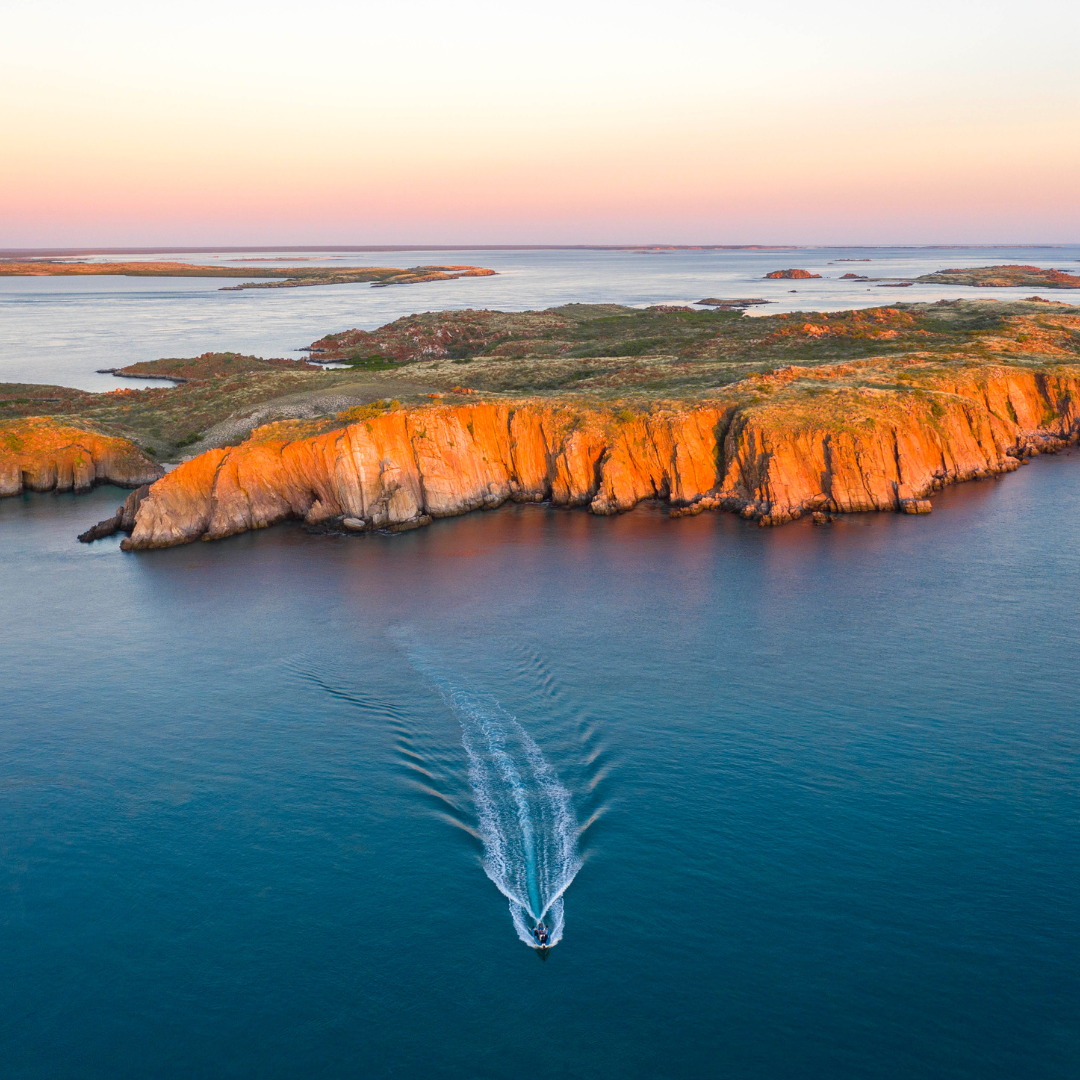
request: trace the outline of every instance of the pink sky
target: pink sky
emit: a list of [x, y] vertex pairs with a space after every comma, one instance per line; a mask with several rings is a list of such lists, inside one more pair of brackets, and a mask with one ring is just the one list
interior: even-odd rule
[[454, 5], [402, 1], [399, 5], [191, 4], [183, 6], [41, 4], [8, 14], [0, 38], [0, 246], [240, 243], [907, 243], [1080, 242], [1080, 67], [1073, 56], [1080, 6], [1034, 2], [1023, 13], [1003, 3], [910, 3], [902, 9], [831, 0], [811, 5], [780, 0], [768, 9], [677, 0], [665, 7], [584, 2], [527, 9], [473, 1]]

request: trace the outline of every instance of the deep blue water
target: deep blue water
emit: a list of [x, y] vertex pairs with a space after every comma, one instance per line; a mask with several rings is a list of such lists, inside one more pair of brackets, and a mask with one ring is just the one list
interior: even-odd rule
[[[113, 539], [82, 547], [73, 535], [119, 502], [116, 488], [81, 496], [32, 495], [0, 502], [0, 1072], [4, 1077], [830, 1077], [920, 1078], [1075, 1077], [1080, 1054], [1080, 778], [1077, 674], [1080, 669], [1080, 453], [942, 493], [930, 518], [866, 515], [823, 529], [801, 523], [765, 531], [720, 514], [670, 522], [649, 506], [614, 520], [531, 505], [478, 514], [396, 537], [315, 538], [292, 526], [163, 552], [123, 555]], [[545, 961], [518, 939], [506, 900], [484, 871], [476, 797], [462, 736], [475, 721], [505, 735], [515, 717], [571, 799], [582, 866], [565, 893], [565, 935]], [[538, 851], [554, 841], [540, 822]]]

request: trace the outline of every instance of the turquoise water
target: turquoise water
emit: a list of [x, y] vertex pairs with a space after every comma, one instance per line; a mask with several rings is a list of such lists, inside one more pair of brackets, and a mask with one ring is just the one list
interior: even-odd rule
[[[1074, 1077], [1080, 1054], [1080, 985], [1077, 673], [1080, 668], [1080, 453], [942, 493], [929, 519], [870, 514], [821, 529], [802, 523], [764, 531], [722, 514], [670, 521], [648, 506], [614, 520], [540, 506], [504, 507], [399, 536], [313, 537], [292, 526], [161, 552], [125, 556], [112, 540], [78, 546], [73, 534], [118, 504], [116, 488], [81, 496], [32, 495], [0, 501], [0, 688], [0, 1073], [6, 1077], [886, 1077]], [[512, 894], [541, 906], [562, 884], [561, 940], [544, 959], [520, 939]]]

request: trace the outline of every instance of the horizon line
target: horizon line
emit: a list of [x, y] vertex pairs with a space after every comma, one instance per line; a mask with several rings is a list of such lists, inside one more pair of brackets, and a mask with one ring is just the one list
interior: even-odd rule
[[1075, 243], [1030, 243], [1013, 242], [996, 244], [679, 244], [653, 243], [587, 244], [441, 244], [265, 245], [168, 245], [103, 247], [36, 247], [0, 248], [0, 259], [52, 256], [119, 255], [274, 252], [282, 253], [328, 251], [339, 252], [512, 251], [562, 250], [573, 251], [798, 251], [831, 250], [980, 250], [1024, 248], [1061, 249], [1080, 246]]

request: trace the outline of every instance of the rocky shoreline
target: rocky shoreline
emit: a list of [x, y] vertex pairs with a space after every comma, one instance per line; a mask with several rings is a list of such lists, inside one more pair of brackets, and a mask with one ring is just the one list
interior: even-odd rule
[[185, 463], [153, 485], [139, 507], [125, 550], [142, 550], [222, 538], [294, 518], [321, 529], [398, 531], [513, 500], [586, 507], [595, 514], [623, 513], [647, 498], [667, 501], [675, 518], [713, 510], [733, 512], [767, 527], [808, 515], [866, 511], [929, 512], [927, 497], [948, 484], [1007, 473], [1033, 454], [1054, 451], [1080, 438], [1080, 370], [1049, 377], [1003, 367], [941, 382], [935, 390], [865, 390], [844, 396], [845, 424], [810, 414], [798, 400], [715, 404], [641, 414], [527, 402], [401, 409], [312, 436], [287, 424], [268, 425], [238, 447], [210, 451]]
[[[103, 481], [146, 490], [82, 535], [85, 540], [125, 530], [124, 548], [138, 550], [221, 538], [295, 518], [314, 531], [402, 530], [512, 500], [587, 507], [593, 514], [619, 514], [650, 498], [665, 501], [673, 518], [723, 510], [764, 525], [871, 510], [926, 514], [931, 494], [950, 483], [1007, 473], [1032, 454], [1056, 451], [1080, 436], [1080, 317], [1071, 305], [1031, 302], [945, 301], [828, 313], [799, 313], [747, 318], [737, 311], [695, 311], [677, 306], [569, 305], [537, 312], [455, 311], [410, 316], [373, 331], [352, 330], [325, 336], [312, 346], [341, 356], [345, 370], [329, 371], [300, 362], [218, 353], [140, 363], [137, 371], [189, 380], [173, 389], [99, 393], [10, 385], [0, 407], [26, 415], [0, 421], [0, 495], [29, 490], [84, 490]], [[182, 462], [169, 474], [152, 459], [165, 456]], [[57, 415], [41, 416], [38, 401], [53, 402]]]
[[60, 491], [87, 492], [96, 484], [111, 483], [123, 487], [135, 488], [157, 481], [166, 471], [128, 440], [73, 426], [48, 417], [29, 417], [23, 419], [0, 422], [0, 497], [19, 495], [25, 490], [41, 492]]

